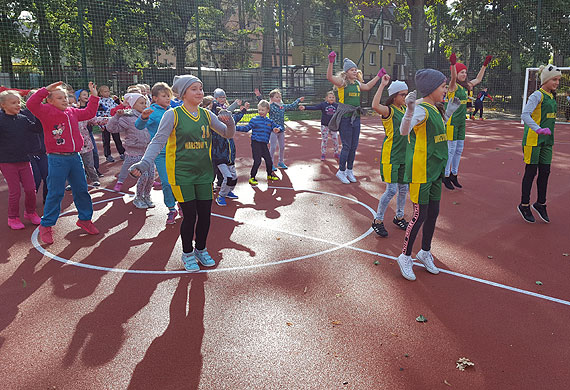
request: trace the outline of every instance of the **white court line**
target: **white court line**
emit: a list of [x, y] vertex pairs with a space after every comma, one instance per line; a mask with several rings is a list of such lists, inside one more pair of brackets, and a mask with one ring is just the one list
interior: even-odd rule
[[[329, 244], [336, 247], [311, 254], [283, 260], [276, 262], [220, 269], [206, 270], [202, 270], [195, 272], [190, 272], [183, 270], [163, 271], [141, 270], [129, 270], [96, 266], [77, 262], [62, 258], [47, 251], [41, 246], [38, 240], [38, 235], [39, 229], [35, 229], [32, 235], [32, 242], [35, 248], [46, 256], [69, 265], [110, 272], [149, 274], [185, 274], [194, 273], [217, 272], [252, 269], [291, 262], [317, 256], [335, 251], [342, 248], [349, 249], [396, 261], [397, 257], [351, 246], [372, 233], [372, 229], [370, 229], [357, 238], [345, 243], [336, 243], [332, 241], [291, 232], [276, 228], [271, 227], [261, 223], [252, 223], [244, 221], [238, 221], [231, 217], [224, 216], [217, 214], [212, 215], [225, 219], [245, 224], [263, 227], [270, 230]], [[498, 288], [529, 296], [565, 305], [570, 307], [570, 301], [565, 300], [495, 282], [472, 276], [440, 268], [440, 272], [453, 276]], [[307, 192], [320, 193], [342, 198], [362, 205], [375, 215], [374, 210], [368, 206], [354, 199], [344, 196], [323, 191], [309, 190], [297, 190]], [[95, 204], [119, 199], [123, 199], [123, 196], [103, 200], [93, 203]], [[275, 189], [284, 189], [295, 190], [290, 187], [280, 187], [268, 186], [268, 188]], [[414, 262], [414, 265], [425, 267], [420, 263]], [[73, 210], [60, 214], [63, 215], [72, 212]], [[110, 192], [116, 191], [108, 190]]]

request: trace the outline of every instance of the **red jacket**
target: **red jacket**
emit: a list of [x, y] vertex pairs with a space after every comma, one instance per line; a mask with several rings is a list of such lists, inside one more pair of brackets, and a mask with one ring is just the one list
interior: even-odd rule
[[99, 102], [99, 97], [90, 96], [87, 106], [83, 109], [69, 107], [63, 111], [49, 104], [42, 104], [42, 101], [47, 97], [49, 93], [45, 88], [41, 88], [29, 98], [26, 104], [28, 109], [41, 121], [43, 127], [45, 144], [47, 153], [62, 153], [79, 152], [83, 146], [83, 138], [80, 132], [78, 124], [79, 121], [85, 121], [95, 117]]

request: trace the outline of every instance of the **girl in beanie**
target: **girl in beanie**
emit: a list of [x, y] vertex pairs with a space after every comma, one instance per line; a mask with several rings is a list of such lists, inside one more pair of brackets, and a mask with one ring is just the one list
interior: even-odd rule
[[415, 280], [411, 255], [414, 241], [423, 223], [422, 248], [417, 254], [417, 258], [425, 267], [427, 271], [433, 274], [440, 272], [433, 262], [433, 257], [430, 251], [432, 239], [439, 210], [439, 204], [441, 197], [441, 182], [448, 156], [447, 136], [445, 130], [445, 122], [461, 104], [459, 99], [455, 98], [448, 103], [446, 113], [441, 105], [446, 93], [446, 77], [439, 71], [432, 69], [420, 69], [415, 76], [415, 81], [417, 89], [424, 97], [419, 105], [416, 105], [416, 91], [411, 92], [406, 98], [407, 109], [400, 126], [400, 133], [405, 136], [409, 134], [406, 156], [406, 165], [404, 177], [404, 181], [409, 183], [410, 198], [413, 203], [413, 216], [407, 227], [402, 253], [397, 260], [402, 276], [409, 280]]
[[382, 179], [386, 184], [386, 189], [379, 202], [376, 217], [373, 221], [372, 227], [376, 233], [382, 237], [387, 237], [388, 233], [383, 223], [384, 215], [389, 203], [396, 193], [398, 194], [396, 215], [392, 222], [401, 229], [406, 230], [408, 224], [404, 217], [404, 209], [408, 185], [404, 182], [405, 162], [407, 142], [407, 137], [400, 135], [400, 125], [406, 109], [405, 99], [408, 92], [408, 87], [404, 81], [393, 81], [388, 90], [389, 97], [385, 105], [380, 104], [380, 99], [383, 91], [390, 81], [390, 75], [384, 75], [372, 103], [372, 107], [378, 114], [382, 115], [382, 120], [386, 135], [382, 145], [380, 169]]
[[448, 141], [448, 160], [445, 169], [445, 175], [443, 182], [447, 189], [453, 190], [455, 185], [458, 189], [463, 187], [458, 181], [457, 177], [459, 164], [464, 146], [466, 117], [468, 97], [468, 90], [479, 84], [483, 79], [486, 69], [493, 56], [487, 56], [476, 78], [467, 82], [467, 67], [463, 64], [456, 61], [455, 52], [450, 57], [450, 62], [451, 78], [447, 95], [447, 99], [451, 100], [457, 96], [461, 102], [461, 105], [447, 122], [446, 126]]
[[229, 112], [222, 110], [217, 117], [209, 110], [199, 107], [204, 97], [203, 86], [200, 79], [191, 75], [175, 76], [172, 89], [184, 102], [182, 106], [166, 111], [161, 120], [156, 134], [147, 148], [142, 160], [131, 167], [130, 172], [137, 177], [150, 170], [157, 156], [166, 144], [166, 166], [172, 190], [183, 212], [183, 219], [180, 230], [183, 249], [182, 261], [187, 271], [200, 271], [198, 263], [209, 268], [216, 265], [206, 249], [206, 242], [210, 225], [211, 206], [213, 197], [212, 186], [214, 174], [211, 156], [212, 130], [226, 138], [232, 138], [235, 133], [235, 124]]
[[335, 176], [344, 184], [357, 181], [353, 172], [353, 165], [358, 144], [360, 131], [360, 116], [361, 112], [360, 103], [360, 92], [371, 90], [380, 79], [383, 74], [382, 68], [375, 77], [367, 83], [358, 81], [358, 70], [356, 64], [346, 57], [343, 63], [343, 70], [339, 75], [333, 76], [333, 64], [337, 55], [334, 51], [329, 54], [329, 64], [327, 70], [327, 79], [332, 83], [338, 91], [338, 107], [329, 124], [329, 129], [333, 131], [339, 130], [342, 144], [339, 161], [339, 169]]
[[518, 206], [518, 210], [524, 220], [530, 223], [534, 223], [535, 219], [530, 209], [530, 196], [532, 184], [538, 170], [537, 187], [538, 193], [537, 202], [533, 203], [532, 207], [539, 215], [543, 221], [549, 223], [550, 219], [546, 211], [546, 194], [552, 156], [552, 147], [554, 143], [554, 127], [556, 119], [557, 107], [555, 92], [559, 85], [561, 77], [561, 71], [554, 65], [542, 65], [540, 68], [541, 88], [530, 95], [522, 113], [521, 118], [525, 125], [522, 145], [525, 165], [525, 173], [523, 177], [521, 202]]

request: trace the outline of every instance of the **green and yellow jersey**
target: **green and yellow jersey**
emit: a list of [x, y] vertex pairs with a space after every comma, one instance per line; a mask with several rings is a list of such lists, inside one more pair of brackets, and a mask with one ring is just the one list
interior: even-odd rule
[[[353, 83], [349, 83], [346, 87], [339, 87], [337, 91], [338, 98], [338, 102], [356, 107], [360, 106], [360, 94], [361, 96], [360, 84], [357, 80]], [[346, 117], [351, 117], [353, 113], [348, 113], [343, 116]]]
[[456, 83], [457, 89], [454, 91], [448, 91], [447, 96], [447, 101], [450, 101], [456, 97], [460, 99], [461, 104], [459, 107], [449, 119], [446, 124], [447, 134], [448, 141], [465, 140], [465, 130], [467, 106], [468, 98], [467, 89]]
[[405, 112], [405, 106], [400, 109], [393, 105], [390, 105], [390, 115], [386, 118], [382, 118], [382, 122], [385, 130], [385, 137], [382, 144], [380, 170], [381, 168], [382, 177], [385, 182], [390, 183], [395, 182], [398, 178], [393, 176], [394, 168], [396, 173], [399, 166], [405, 164], [407, 141], [407, 137], [400, 135], [400, 125]]
[[552, 94], [540, 88], [538, 91], [541, 93], [541, 97], [540, 102], [532, 112], [531, 117], [540, 128], [549, 128], [552, 135], [538, 134], [527, 125], [525, 124], [522, 144], [523, 146], [554, 145], [554, 129], [557, 111], [557, 104]]

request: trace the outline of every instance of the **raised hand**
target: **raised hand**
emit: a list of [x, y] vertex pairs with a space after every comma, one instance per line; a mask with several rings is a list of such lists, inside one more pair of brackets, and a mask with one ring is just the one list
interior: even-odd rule
[[334, 51], [331, 51], [328, 56], [329, 60], [329, 63], [334, 63], [337, 55]]
[[303, 102], [305, 98], [306, 97], [301, 97], [299, 98], [300, 102]]
[[63, 81], [60, 81], [53, 83], [47, 86], [46, 89], [47, 90], [50, 92], [52, 92], [54, 91], [63, 84]]
[[379, 78], [383, 78], [387, 73], [385, 69], [383, 68], [382, 68], [378, 71], [377, 75]]
[[492, 60], [492, 56], [491, 55], [487, 55], [489, 56], [486, 56], [483, 66], [486, 66], [484, 67], [488, 66], [488, 65], [491, 61]]
[[141, 118], [144, 120], [148, 119], [151, 114], [152, 114], [154, 110], [151, 108], [146, 108], [141, 114]]
[[417, 95], [416, 89], [407, 95], [405, 99], [405, 102], [409, 110], [414, 108], [415, 106]]
[[453, 52], [449, 58], [449, 61], [451, 65], [455, 65], [457, 61], [456, 58], [456, 54], [454, 53]]
[[261, 96], [260, 90], [257, 88], [256, 89], [255, 87], [254, 92], [256, 96]]
[[383, 87], [385, 87], [390, 81], [391, 77], [389, 75], [385, 74], [382, 76], [381, 85]]
[[91, 95], [96, 97], [98, 96], [97, 87], [93, 82], [89, 82], [88, 86], [90, 91], [90, 93]]

